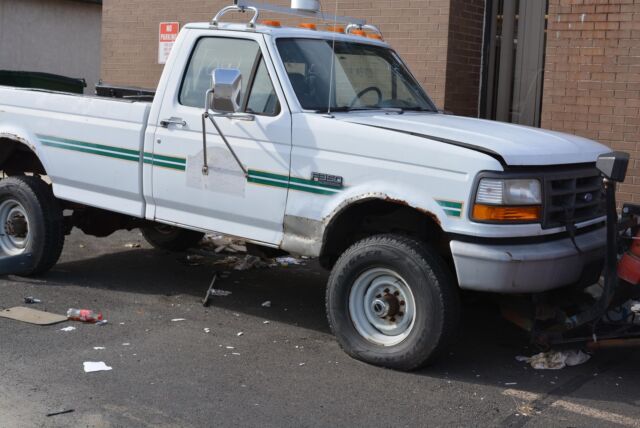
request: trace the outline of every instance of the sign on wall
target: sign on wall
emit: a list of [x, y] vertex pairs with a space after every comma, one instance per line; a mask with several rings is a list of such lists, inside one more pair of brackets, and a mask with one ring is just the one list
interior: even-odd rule
[[161, 22], [159, 28], [159, 39], [158, 62], [160, 64], [165, 64], [169, 56], [172, 47], [178, 35], [179, 31], [179, 22]]

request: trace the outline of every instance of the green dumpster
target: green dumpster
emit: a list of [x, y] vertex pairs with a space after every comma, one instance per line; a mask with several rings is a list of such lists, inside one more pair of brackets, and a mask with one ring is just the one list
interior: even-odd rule
[[47, 73], [37, 72], [0, 70], [0, 85], [27, 88], [32, 88], [82, 94], [84, 89], [87, 85], [85, 79], [79, 78], [72, 78], [64, 76]]

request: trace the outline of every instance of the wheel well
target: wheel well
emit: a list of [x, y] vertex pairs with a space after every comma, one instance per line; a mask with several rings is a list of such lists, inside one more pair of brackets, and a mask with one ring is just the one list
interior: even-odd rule
[[9, 176], [30, 173], [41, 175], [47, 175], [44, 167], [35, 153], [27, 144], [17, 140], [9, 138], [0, 138], [0, 170]]
[[448, 262], [451, 258], [447, 236], [442, 230], [435, 215], [427, 211], [414, 208], [402, 201], [383, 199], [367, 199], [349, 205], [336, 215], [325, 229], [322, 249], [320, 256], [321, 265], [330, 269], [343, 252], [355, 242], [372, 235], [384, 233], [396, 233], [411, 236], [426, 242], [430, 242]]

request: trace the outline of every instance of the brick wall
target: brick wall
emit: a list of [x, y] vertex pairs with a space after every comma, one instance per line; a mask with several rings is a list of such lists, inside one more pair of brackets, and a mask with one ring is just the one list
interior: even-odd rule
[[[102, 79], [108, 83], [155, 87], [162, 71], [162, 66], [157, 64], [158, 23], [162, 21], [178, 21], [182, 24], [198, 21], [209, 21], [218, 10], [232, 2], [219, 0], [204, 2], [200, 0], [146, 0], [142, 2], [127, 0], [103, 0], [102, 52]], [[338, 14], [366, 18], [369, 22], [379, 26], [388, 41], [407, 62], [411, 70], [439, 107], [445, 105], [445, 94], [450, 0], [340, 0]], [[324, 11], [335, 11], [335, 2], [322, 1]], [[293, 25], [293, 21], [284, 19], [279, 14], [278, 18]], [[274, 1], [281, 5], [289, 4], [282, 1]]]
[[640, 88], [640, 0], [550, 0], [542, 110], [542, 127], [580, 135], [605, 143], [613, 149], [631, 152], [632, 159], [627, 180], [619, 189], [619, 201], [640, 202]]
[[451, 0], [451, 10], [455, 12], [450, 14], [447, 59], [445, 94], [445, 101], [444, 108], [459, 115], [472, 116], [478, 116], [478, 96], [480, 88], [484, 23], [485, 15], [485, 0]]

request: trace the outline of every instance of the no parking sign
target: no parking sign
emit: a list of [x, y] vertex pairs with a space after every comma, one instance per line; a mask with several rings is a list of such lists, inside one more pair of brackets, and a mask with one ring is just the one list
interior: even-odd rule
[[178, 35], [179, 31], [179, 22], [161, 22], [159, 26], [159, 40], [158, 63], [161, 64], [165, 64], [169, 56], [172, 47]]

